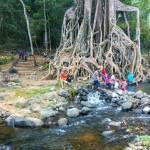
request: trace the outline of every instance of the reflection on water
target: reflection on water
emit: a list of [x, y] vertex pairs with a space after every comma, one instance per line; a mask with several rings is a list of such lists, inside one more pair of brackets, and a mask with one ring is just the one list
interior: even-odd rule
[[150, 94], [150, 83], [146, 83], [144, 84], [140, 83], [140, 84], [136, 86], [131, 86], [130, 84], [127, 88], [127, 90], [132, 91], [136, 91], [140, 90], [148, 94], [149, 96]]

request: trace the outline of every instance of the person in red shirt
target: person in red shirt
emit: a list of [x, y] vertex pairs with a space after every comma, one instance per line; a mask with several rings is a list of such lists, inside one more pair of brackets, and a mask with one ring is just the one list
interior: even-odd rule
[[101, 71], [101, 75], [104, 82], [107, 76], [104, 66]]
[[127, 82], [125, 78], [123, 78], [121, 84], [121, 90], [123, 91], [127, 90]]
[[69, 75], [66, 69], [63, 69], [60, 75], [60, 78], [63, 80], [68, 82], [69, 84], [71, 82], [71, 78], [70, 80]]

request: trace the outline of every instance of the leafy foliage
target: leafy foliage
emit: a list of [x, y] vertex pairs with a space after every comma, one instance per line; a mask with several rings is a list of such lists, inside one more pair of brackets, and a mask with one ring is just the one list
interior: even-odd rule
[[[126, 4], [134, 6], [139, 8], [140, 12], [140, 21], [141, 37], [141, 52], [143, 53], [147, 53], [150, 49], [150, 21], [148, 16], [150, 16], [150, 0], [146, 0], [142, 1], [138, 0], [120, 0], [125, 4]], [[135, 35], [135, 30], [136, 24], [134, 17], [135, 19], [135, 13], [129, 14], [127, 12], [127, 17], [129, 22], [131, 34], [131, 38], [134, 39]], [[125, 23], [123, 27], [123, 25], [120, 26], [125, 30], [126, 30]]]
[[149, 147], [150, 149], [150, 136], [146, 135], [142, 135], [144, 136], [139, 136], [140, 141], [145, 142], [148, 149]]
[[[26, 24], [25, 19], [23, 14], [23, 10], [21, 4], [16, 0], [1, 0], [0, 3], [0, 12], [1, 16], [0, 23], [0, 35], [1, 39], [0, 41], [0, 45], [3, 45], [3, 48], [12, 49], [16, 50], [14, 49], [24, 48], [29, 49], [29, 41], [28, 37]], [[73, 0], [45, 0], [46, 12], [48, 36], [49, 47], [50, 46], [50, 42], [53, 49], [59, 46], [61, 33], [61, 27], [65, 11], [71, 6], [73, 5]], [[31, 33], [34, 38], [34, 45], [36, 41], [39, 48], [44, 48], [44, 7], [43, 2], [44, 0], [23, 0], [26, 5], [27, 11], [30, 21], [30, 23]], [[148, 17], [149, 15], [150, 17], [150, 0], [142, 0], [144, 1], [138, 0], [121, 0], [123, 3], [138, 7], [140, 9], [141, 15], [140, 19], [141, 27], [141, 48], [143, 53], [147, 52], [150, 48], [150, 21]], [[135, 23], [133, 18], [135, 18], [135, 14], [134, 13], [131, 15], [127, 15], [130, 26], [131, 36], [133, 40], [136, 32], [132, 29], [135, 29]], [[126, 30], [126, 26], [122, 24], [123, 29]]]

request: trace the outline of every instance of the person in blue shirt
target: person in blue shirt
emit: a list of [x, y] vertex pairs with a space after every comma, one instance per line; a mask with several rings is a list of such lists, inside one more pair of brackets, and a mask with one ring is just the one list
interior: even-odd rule
[[22, 50], [18, 50], [18, 55], [20, 60], [21, 58], [21, 56]]
[[127, 76], [127, 80], [129, 83], [133, 83], [134, 81], [133, 73], [131, 72], [129, 72]]
[[25, 55], [25, 61], [28, 61], [28, 58], [29, 54], [26, 50]]
[[127, 81], [130, 85], [130, 83], [136, 83], [134, 84], [138, 85], [138, 80], [137, 82], [133, 76], [133, 73], [131, 72], [129, 72], [127, 76]]
[[97, 70], [95, 71], [93, 75], [93, 81], [94, 79], [93, 83], [92, 88], [93, 90], [95, 86], [96, 88], [100, 89], [100, 81], [102, 81], [102, 77], [100, 77], [101, 68], [97, 68]]

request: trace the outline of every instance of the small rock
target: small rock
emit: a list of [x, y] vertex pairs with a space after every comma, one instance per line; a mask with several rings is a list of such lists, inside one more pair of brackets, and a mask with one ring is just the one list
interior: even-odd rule
[[116, 93], [114, 91], [111, 95], [112, 98], [115, 98], [120, 96]]
[[59, 126], [63, 126], [63, 127], [67, 125], [68, 121], [66, 118], [62, 118], [58, 120], [58, 124]]
[[102, 134], [103, 137], [107, 137], [113, 133], [113, 131], [104, 131]]
[[132, 102], [128, 102], [128, 101], [122, 104], [123, 111], [124, 110], [130, 110], [131, 109], [133, 105]]
[[65, 110], [65, 108], [64, 107], [60, 107], [59, 110], [60, 111], [64, 112]]
[[80, 111], [76, 108], [70, 108], [72, 109], [68, 109], [67, 112], [67, 116], [70, 117], [77, 117], [79, 115]]
[[63, 90], [62, 89], [58, 91], [58, 95], [64, 97], [69, 97], [70, 94], [67, 92], [69, 91]]
[[83, 107], [80, 113], [80, 114], [85, 115], [87, 115], [91, 110], [91, 109], [87, 107]]
[[123, 150], [134, 150], [132, 148], [128, 147], [127, 147]]
[[108, 126], [109, 125], [112, 126], [120, 127], [121, 123], [122, 122], [118, 122], [113, 121], [109, 122]]
[[143, 110], [144, 113], [146, 114], [150, 112], [150, 107], [146, 106]]
[[0, 101], [2, 101], [6, 99], [6, 98], [5, 94], [1, 93], [0, 94]]

